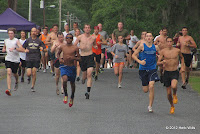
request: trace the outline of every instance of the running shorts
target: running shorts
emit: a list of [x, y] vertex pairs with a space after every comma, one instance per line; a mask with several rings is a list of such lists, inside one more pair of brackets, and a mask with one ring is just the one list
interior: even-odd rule
[[95, 65], [94, 59], [94, 55], [92, 53], [91, 55], [85, 56], [81, 56], [80, 66], [82, 71], [86, 71], [87, 69], [88, 68], [96, 66]]
[[142, 82], [142, 86], [148, 86], [150, 81], [155, 81], [156, 82], [160, 80], [157, 73], [157, 69], [152, 69], [154, 70], [139, 70], [139, 75]]
[[96, 62], [99, 63], [100, 63], [101, 58], [101, 54], [98, 55], [94, 53], [93, 54], [96, 59]]
[[12, 73], [16, 74], [19, 67], [19, 63], [12, 62], [10, 61], [5, 61], [5, 64], [6, 68], [11, 68], [12, 72]]
[[182, 53], [182, 54], [184, 58], [185, 65], [188, 67], [190, 67], [190, 65], [192, 61], [193, 55], [189, 54], [186, 54]]
[[173, 79], [178, 80], [179, 78], [179, 71], [177, 70], [175, 71], [164, 71], [164, 72], [163, 78], [164, 86], [169, 87], [171, 86], [171, 82]]
[[72, 66], [60, 65], [59, 70], [60, 68], [61, 76], [67, 75], [68, 79], [68, 81], [73, 82], [75, 82], [76, 76], [76, 67], [74, 66]]
[[38, 68], [40, 67], [40, 61], [26, 61], [26, 67], [29, 68], [35, 68], [33, 67]]

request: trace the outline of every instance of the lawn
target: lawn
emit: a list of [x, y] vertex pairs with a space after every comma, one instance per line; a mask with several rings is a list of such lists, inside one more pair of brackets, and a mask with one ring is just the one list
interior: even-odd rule
[[189, 82], [192, 88], [198, 92], [200, 95], [200, 77], [196, 76], [191, 76], [189, 80]]

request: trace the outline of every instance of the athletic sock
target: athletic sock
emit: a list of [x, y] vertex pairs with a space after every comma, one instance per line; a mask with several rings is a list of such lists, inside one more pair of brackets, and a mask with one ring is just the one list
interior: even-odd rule
[[87, 87], [87, 92], [89, 93], [91, 89], [91, 87]]

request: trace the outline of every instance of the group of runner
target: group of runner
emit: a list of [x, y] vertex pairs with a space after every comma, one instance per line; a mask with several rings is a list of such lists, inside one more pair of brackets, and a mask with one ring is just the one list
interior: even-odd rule
[[[177, 104], [178, 100], [176, 92], [177, 92], [177, 86], [179, 75], [178, 67], [179, 63], [179, 57], [181, 60], [181, 67], [180, 71], [182, 78], [182, 88], [185, 89], [189, 79], [189, 68], [192, 60], [192, 56], [190, 48], [197, 48], [196, 44], [191, 36], [187, 35], [187, 27], [182, 27], [182, 36], [178, 37], [177, 45], [180, 49], [173, 47], [173, 39], [167, 36], [167, 28], [163, 28], [160, 32], [160, 35], [153, 41], [154, 38], [151, 32], [142, 31], [141, 36], [141, 40], [135, 37], [133, 29], [129, 35], [129, 31], [123, 28], [123, 22], [118, 22], [118, 28], [114, 30], [110, 39], [106, 31], [102, 31], [102, 23], [94, 27], [94, 32], [91, 36], [91, 26], [85, 23], [83, 31], [78, 28], [78, 23], [73, 23], [73, 30], [69, 32], [69, 26], [65, 24], [65, 32], [58, 32], [58, 25], [54, 24], [50, 33], [48, 35], [48, 26], [44, 28], [42, 33], [38, 32], [36, 28], [31, 28], [31, 37], [25, 40], [25, 32], [21, 30], [21, 40], [14, 37], [16, 30], [13, 28], [9, 28], [8, 31], [9, 39], [5, 39], [5, 44], [2, 51], [7, 53], [5, 60], [5, 65], [7, 69], [7, 87], [6, 94], [10, 96], [11, 94], [11, 75], [13, 72], [15, 79], [15, 85], [14, 90], [18, 90], [18, 67], [21, 76], [21, 82], [24, 82], [25, 67], [27, 69], [28, 83], [30, 83], [32, 78], [31, 92], [35, 92], [36, 73], [42, 61], [43, 67], [43, 72], [45, 72], [48, 67], [48, 61], [50, 60], [52, 74], [55, 74], [56, 86], [56, 91], [57, 95], [61, 94], [58, 87], [61, 74], [61, 92], [64, 96], [63, 103], [68, 104], [67, 81], [70, 81], [71, 89], [72, 90], [69, 103], [70, 108], [73, 104], [75, 89], [75, 81], [80, 81], [80, 73], [82, 70], [82, 85], [87, 81], [87, 89], [85, 95], [86, 99], [90, 99], [90, 93], [92, 85], [92, 74], [95, 80], [98, 80], [98, 72], [103, 69], [106, 54], [108, 58], [110, 67], [113, 61], [114, 74], [118, 77], [118, 88], [122, 87], [122, 83], [123, 69], [125, 65], [132, 68], [134, 64], [133, 59], [139, 63], [139, 73], [142, 84], [142, 88], [145, 93], [149, 92], [149, 102], [148, 111], [153, 112], [152, 108], [154, 97], [154, 85], [157, 80], [163, 82], [167, 89], [167, 96], [171, 106], [170, 113], [173, 114], [175, 109], [173, 104]], [[159, 66], [160, 74], [160, 79], [157, 73], [157, 66]], [[187, 75], [185, 80], [185, 70]], [[172, 96], [171, 89], [174, 91]]]

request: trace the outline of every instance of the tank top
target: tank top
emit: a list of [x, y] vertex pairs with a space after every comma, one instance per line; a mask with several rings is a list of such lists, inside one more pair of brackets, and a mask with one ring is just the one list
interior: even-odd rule
[[139, 56], [140, 60], [142, 60], [146, 59], [146, 63], [145, 65], [141, 65], [140, 63], [139, 67], [139, 70], [151, 70], [156, 69], [156, 48], [154, 44], [152, 44], [152, 47], [148, 47], [144, 42], [144, 51], [140, 52]]
[[[99, 33], [96, 39], [96, 42], [98, 49], [94, 49], [96, 48], [92, 47], [93, 54], [94, 52], [97, 56], [98, 55], [102, 53], [101, 48], [101, 44], [98, 44], [98, 42], [101, 42], [100, 36], [101, 36]], [[94, 36], [94, 35], [93, 34], [93, 36]]]
[[[44, 34], [42, 34], [42, 38], [41, 41], [45, 44], [46, 37], [45, 38]], [[47, 49], [48, 47], [48, 45], [45, 45], [46, 47]], [[48, 37], [48, 34], [47, 35]]]

